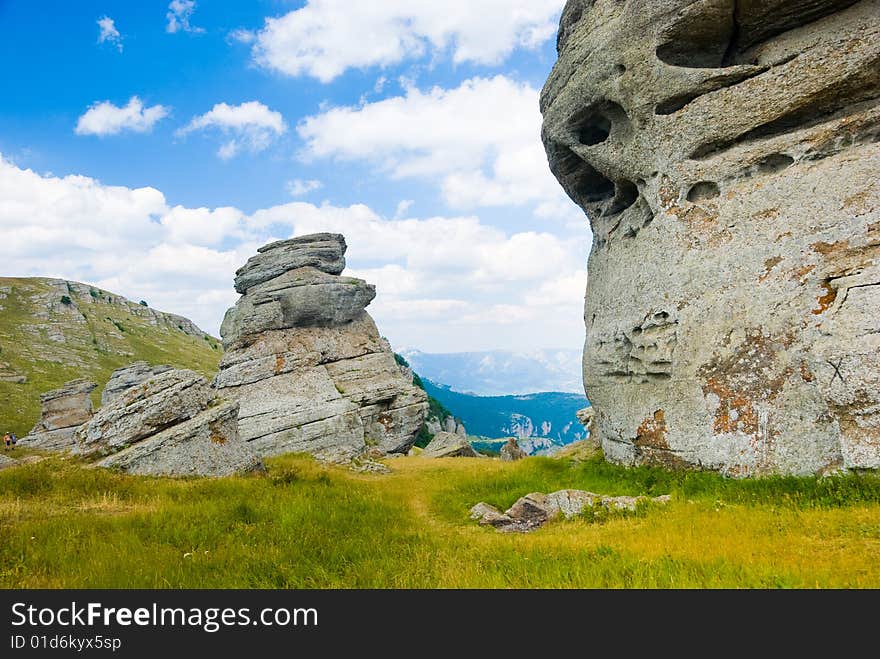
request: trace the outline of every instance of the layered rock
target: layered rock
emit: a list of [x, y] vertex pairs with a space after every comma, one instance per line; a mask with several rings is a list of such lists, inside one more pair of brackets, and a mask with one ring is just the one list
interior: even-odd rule
[[445, 432], [446, 431], [435, 434], [431, 441], [424, 449], [420, 455], [427, 458], [458, 457], [478, 457], [477, 452], [473, 448], [467, 438], [455, 433]]
[[178, 476], [220, 476], [251, 471], [261, 467], [261, 461], [251, 447], [239, 439], [237, 418], [238, 403], [220, 401], [206, 379], [190, 370], [175, 369], [164, 372], [126, 390], [100, 409], [96, 415], [75, 431], [76, 453], [95, 460], [98, 466], [111, 467], [136, 474]]
[[361, 280], [339, 276], [344, 267], [345, 240], [340, 234], [317, 234], [267, 244], [237, 272], [235, 284], [242, 297], [226, 314], [221, 330], [226, 351], [213, 384], [224, 397], [240, 402], [239, 423], [240, 435], [264, 456], [292, 452], [308, 452], [327, 459], [342, 460], [363, 454], [367, 449], [379, 454], [405, 453], [414, 441], [427, 411], [426, 396], [398, 366], [391, 350], [364, 309], [375, 296], [375, 288]]
[[20, 445], [49, 450], [65, 450], [74, 447], [74, 434], [78, 427], [93, 417], [93, 407], [90, 397], [91, 392], [97, 387], [96, 383], [81, 378], [68, 382], [59, 388], [40, 395], [41, 407], [41, 417], [29, 434], [20, 440]]
[[121, 393], [157, 375], [173, 369], [168, 365], [161, 365], [151, 366], [147, 361], [139, 361], [115, 370], [102, 391], [101, 405], [105, 406], [117, 398]]
[[774, 0], [760, 3], [729, 0], [569, 0], [563, 13], [558, 40], [559, 58], [542, 92], [543, 138], [551, 169], [570, 197], [588, 213], [594, 235], [585, 308], [584, 383], [595, 412], [591, 425], [608, 459], [618, 462], [696, 465], [734, 475], [819, 473], [840, 467], [855, 469], [880, 467], [880, 108], [880, 0]]

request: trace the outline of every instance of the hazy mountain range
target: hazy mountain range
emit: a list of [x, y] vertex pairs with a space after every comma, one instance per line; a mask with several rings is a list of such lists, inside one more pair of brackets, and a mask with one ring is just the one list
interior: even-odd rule
[[494, 351], [448, 353], [428, 353], [412, 348], [399, 351], [420, 375], [434, 382], [449, 386], [454, 391], [486, 396], [529, 394], [537, 392], [565, 392], [583, 395], [581, 364], [582, 355], [581, 350], [566, 349], [523, 352]]
[[[588, 405], [586, 397], [581, 394], [558, 392], [545, 392], [522, 395], [494, 396], [478, 396], [455, 391], [422, 377], [425, 390], [464, 423], [468, 435], [491, 439], [514, 437], [519, 438], [521, 447], [531, 454], [552, 453], [555, 449], [586, 437], [586, 431], [576, 417], [576, 411]], [[493, 447], [491, 442], [474, 442], [478, 448], [499, 449], [502, 442]]]

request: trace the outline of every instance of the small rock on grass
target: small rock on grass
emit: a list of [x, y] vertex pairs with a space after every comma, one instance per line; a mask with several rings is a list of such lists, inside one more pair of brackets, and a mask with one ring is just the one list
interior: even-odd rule
[[530, 493], [517, 500], [508, 510], [503, 513], [496, 508], [484, 502], [480, 502], [470, 509], [471, 519], [477, 520], [480, 525], [491, 526], [502, 532], [528, 532], [560, 516], [568, 519], [581, 514], [588, 508], [599, 506], [612, 511], [634, 511], [639, 503], [646, 502], [665, 504], [671, 500], [670, 494], [651, 498], [644, 496], [607, 496], [581, 490], [567, 489], [545, 494], [538, 492]]

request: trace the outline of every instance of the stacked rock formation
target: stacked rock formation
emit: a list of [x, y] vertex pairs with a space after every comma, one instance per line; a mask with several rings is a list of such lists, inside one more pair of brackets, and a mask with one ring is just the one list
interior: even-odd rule
[[42, 407], [40, 419], [27, 436], [21, 439], [21, 445], [48, 450], [64, 450], [72, 448], [74, 444], [73, 436], [78, 427], [93, 417], [93, 407], [90, 397], [91, 392], [97, 387], [96, 383], [83, 379], [69, 381], [61, 388], [41, 394], [40, 398]]
[[168, 365], [160, 365], [152, 366], [144, 361], [139, 361], [115, 370], [102, 391], [101, 400], [101, 405], [105, 406], [114, 400], [123, 392], [155, 376], [173, 369]]
[[375, 288], [361, 280], [342, 276], [346, 243], [342, 235], [321, 233], [264, 245], [236, 274], [235, 289], [243, 295], [227, 313], [220, 329], [226, 351], [213, 384], [225, 398], [240, 401], [239, 426], [241, 436], [263, 456], [291, 452], [308, 452], [325, 459], [345, 460], [371, 450], [379, 454], [405, 453], [413, 443], [427, 411], [427, 397], [397, 365], [393, 353], [364, 309], [375, 296]]
[[558, 41], [559, 58], [542, 92], [543, 138], [551, 169], [569, 196], [588, 213], [594, 235], [585, 308], [584, 384], [596, 414], [591, 425], [608, 459], [619, 462], [695, 465], [741, 476], [773, 472], [798, 474], [880, 467], [880, 124], [880, 0], [569, 0], [562, 15]]
[[135, 474], [177, 476], [221, 476], [261, 469], [262, 463], [251, 447], [239, 439], [237, 419], [238, 403], [220, 401], [206, 379], [189, 370], [176, 369], [164, 372], [124, 391], [75, 432], [75, 452], [87, 458], [95, 459], [98, 466], [115, 468]]

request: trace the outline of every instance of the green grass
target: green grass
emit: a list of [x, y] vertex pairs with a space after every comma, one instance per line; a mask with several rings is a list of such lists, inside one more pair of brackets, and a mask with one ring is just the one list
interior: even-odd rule
[[[210, 378], [215, 373], [222, 351], [216, 338], [203, 339], [182, 332], [172, 323], [165, 326], [153, 325], [145, 318], [132, 314], [119, 295], [87, 286], [79, 296], [73, 289], [57, 297], [63, 308], [50, 311], [48, 319], [38, 317], [37, 313], [47, 311], [34, 300], [35, 296], [57, 293], [46, 280], [37, 278], [0, 278], [0, 286], [12, 288], [0, 301], [0, 362], [9, 363], [13, 371], [27, 376], [26, 384], [0, 382], [0, 433], [10, 430], [22, 438], [33, 427], [40, 415], [39, 395], [76, 378], [89, 378], [99, 385], [92, 395], [95, 406], [99, 404], [101, 391], [113, 370], [139, 360], [192, 369]], [[51, 326], [59, 327], [65, 338], [63, 343], [51, 339], [46, 331]]]
[[[73, 459], [51, 458], [36, 464], [0, 472], [0, 587], [283, 588], [568, 587], [607, 588], [778, 587], [875, 588], [880, 586], [880, 479], [877, 475], [729, 480], [714, 474], [609, 466], [597, 456], [580, 462], [537, 457], [509, 463], [485, 459], [432, 460], [415, 457], [390, 460], [391, 475], [362, 475], [318, 464], [304, 456], [287, 456], [269, 460], [267, 474], [213, 480], [145, 478], [86, 468]], [[504, 508], [529, 491], [547, 492], [567, 486], [609, 494], [673, 494], [667, 506], [652, 506], [631, 515], [554, 522], [531, 534], [504, 535], [468, 520], [468, 509], [481, 499]]]

